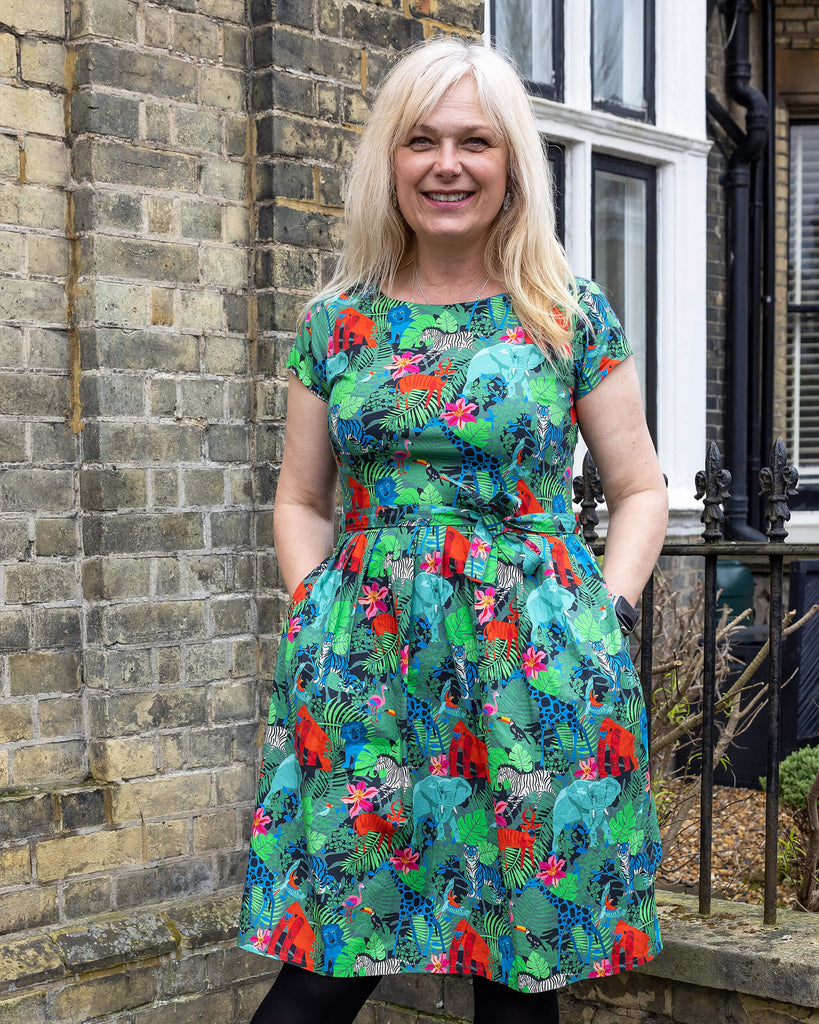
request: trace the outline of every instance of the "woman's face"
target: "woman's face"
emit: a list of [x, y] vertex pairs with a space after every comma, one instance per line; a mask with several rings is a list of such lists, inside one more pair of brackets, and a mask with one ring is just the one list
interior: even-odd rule
[[479, 103], [475, 83], [469, 76], [454, 86], [442, 101], [399, 144], [393, 157], [398, 206], [422, 249], [425, 245], [450, 248], [456, 243], [460, 251], [484, 246], [491, 225], [501, 208], [508, 181], [508, 146], [491, 126]]

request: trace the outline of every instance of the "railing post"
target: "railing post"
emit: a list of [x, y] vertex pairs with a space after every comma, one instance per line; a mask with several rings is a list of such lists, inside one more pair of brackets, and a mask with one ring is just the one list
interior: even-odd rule
[[573, 482], [573, 500], [581, 506], [578, 518], [582, 528], [583, 537], [587, 544], [591, 544], [598, 539], [596, 528], [599, 524], [599, 518], [596, 511], [597, 505], [604, 500], [601, 481], [591, 453], [587, 451], [583, 459], [581, 475], [574, 477]]
[[[782, 658], [782, 626], [783, 554], [769, 553], [770, 582], [768, 714], [764, 904], [764, 924], [772, 925], [776, 924], [779, 779]], [[783, 542], [788, 534], [783, 524], [791, 518], [787, 498], [795, 494], [798, 474], [795, 468], [787, 464], [787, 455], [784, 443], [780, 437], [773, 445], [770, 466], [760, 470], [760, 493], [768, 495], [768, 506], [764, 516], [768, 521], [766, 532], [770, 542]]]
[[[711, 911], [712, 834], [715, 682], [716, 666], [716, 607], [718, 554], [705, 550], [703, 663], [702, 706], [702, 773], [700, 827], [699, 890], [699, 913], [707, 916]], [[705, 525], [703, 536], [706, 546], [722, 541], [724, 515], [722, 503], [730, 497], [729, 490], [732, 475], [722, 467], [719, 448], [712, 441], [707, 454], [705, 470], [697, 473], [695, 478], [696, 498], [704, 498], [704, 510], [700, 519]]]

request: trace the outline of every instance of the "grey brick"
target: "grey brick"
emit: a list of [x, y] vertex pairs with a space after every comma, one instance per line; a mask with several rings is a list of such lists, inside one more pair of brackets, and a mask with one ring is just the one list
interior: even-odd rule
[[145, 470], [126, 470], [108, 469], [104, 470], [82, 469], [80, 476], [80, 498], [82, 510], [113, 510], [125, 507], [144, 508], [147, 496]]
[[60, 803], [63, 830], [71, 830], [105, 824], [105, 794], [103, 789], [98, 787], [92, 787], [61, 794]]
[[134, 331], [100, 328], [83, 331], [81, 337], [82, 369], [94, 369], [101, 368], [192, 372], [199, 369], [199, 344], [196, 336], [185, 334], [172, 334], [164, 332]]
[[225, 481], [223, 471], [208, 469], [192, 469], [183, 471], [183, 483], [186, 506], [203, 506], [207, 507], [224, 504]]
[[28, 653], [11, 655], [9, 659], [9, 683], [11, 696], [34, 694], [80, 691], [80, 673], [78, 657], [73, 653]]
[[178, 462], [199, 461], [201, 454], [202, 432], [199, 427], [184, 425], [168, 425], [139, 422], [126, 424], [120, 423], [103, 422], [87, 424], [85, 431], [86, 460], [90, 462]]
[[177, 143], [181, 148], [219, 153], [222, 148], [222, 122], [218, 115], [207, 111], [176, 110], [176, 137]]
[[284, 244], [297, 244], [327, 250], [338, 250], [343, 230], [343, 222], [340, 216], [332, 216], [327, 214], [280, 206], [264, 206], [259, 210], [258, 229], [259, 240], [271, 240]]
[[248, 633], [251, 629], [252, 617], [251, 598], [238, 596], [218, 599], [212, 603], [212, 611], [214, 627], [214, 635], [219, 636], [229, 636]]
[[246, 462], [249, 457], [249, 442], [247, 430], [244, 426], [227, 426], [211, 424], [208, 428], [207, 433], [209, 457], [214, 462]]
[[247, 339], [241, 338], [207, 337], [205, 341], [204, 368], [206, 373], [225, 375], [247, 373], [249, 369], [249, 349]]
[[104, 43], [95, 42], [77, 46], [76, 80], [77, 86], [101, 84], [131, 92], [193, 102], [197, 101], [197, 83], [196, 64], [165, 54], [153, 55]]
[[197, 513], [127, 513], [116, 515], [97, 515], [92, 513], [83, 518], [82, 527], [84, 551], [89, 555], [107, 555], [115, 553], [138, 553], [176, 551], [195, 549], [203, 546], [203, 527], [202, 516]]
[[181, 233], [184, 237], [200, 239], [221, 240], [222, 234], [222, 215], [221, 208], [218, 204], [198, 201], [189, 201], [183, 200], [180, 205], [180, 225]]
[[0, 843], [23, 836], [33, 839], [52, 834], [56, 830], [53, 818], [52, 799], [50, 793], [20, 796], [6, 795], [0, 803]]
[[212, 545], [216, 548], [249, 546], [251, 542], [251, 512], [243, 510], [238, 511], [215, 512], [210, 515]]
[[103, 611], [103, 626], [107, 643], [153, 643], [167, 641], [184, 641], [203, 637], [205, 631], [204, 614], [204, 601], [189, 601], [148, 603], [141, 602], [110, 606]]
[[0, 367], [7, 368], [20, 368], [23, 364], [23, 333], [22, 328], [0, 325]]
[[67, 470], [21, 469], [10, 469], [0, 474], [0, 511], [59, 511], [69, 509], [73, 506], [72, 472]]
[[370, 7], [362, 8], [349, 3], [343, 6], [342, 15], [343, 34], [347, 38], [352, 39], [364, 46], [368, 45], [377, 47], [403, 49], [423, 41], [424, 37], [423, 27], [421, 21], [391, 12]]
[[113, 230], [124, 232], [140, 232], [142, 225], [141, 197], [132, 195], [98, 191], [92, 187], [84, 186], [73, 193], [74, 215], [74, 227], [77, 232], [96, 230], [104, 231]]
[[257, 30], [254, 34], [254, 66], [261, 68], [272, 63], [280, 66], [298, 68], [304, 72], [313, 73], [336, 79], [340, 78], [358, 84], [361, 76], [361, 46], [332, 41], [325, 38], [300, 34], [282, 26]]
[[91, 137], [77, 141], [74, 149], [74, 162], [76, 178], [80, 182], [93, 181], [196, 193], [198, 189], [198, 162], [196, 158], [181, 154], [169, 153], [146, 147], [109, 142]]
[[246, 169], [244, 163], [228, 161], [213, 157], [203, 157], [202, 162], [202, 191], [204, 195], [234, 200], [244, 199], [246, 192]]
[[111, 909], [112, 901], [111, 893], [113, 880], [109, 877], [97, 877], [92, 879], [66, 880], [63, 884], [64, 912], [67, 919], [75, 919], [100, 914]]
[[15, 520], [5, 516], [0, 522], [0, 561], [22, 561], [26, 556], [28, 545], [28, 526], [26, 520]]
[[71, 556], [77, 553], [77, 541], [76, 520], [64, 518], [44, 518], [38, 517], [35, 523], [35, 553], [38, 557]]
[[228, 331], [247, 335], [249, 327], [249, 296], [244, 294], [227, 293], [225, 297], [225, 306], [226, 326]]
[[24, 424], [10, 421], [0, 421], [0, 463], [26, 462], [26, 432]]
[[71, 101], [71, 120], [72, 132], [78, 135], [89, 133], [132, 139], [139, 135], [139, 102], [135, 99], [87, 90], [82, 90], [74, 94]]
[[0, 609], [0, 653], [11, 651], [25, 650], [29, 646], [31, 630], [29, 613], [24, 610], [4, 611]]
[[93, 557], [84, 559], [82, 570], [83, 593], [86, 600], [91, 601], [146, 597], [150, 596], [151, 576], [150, 559], [146, 557], [138, 558], [101, 558]]
[[193, 645], [187, 648], [185, 661], [186, 669], [186, 678], [189, 683], [196, 683], [213, 682], [220, 679], [224, 679], [229, 673], [230, 659], [230, 645], [222, 641], [214, 641], [207, 644]]
[[34, 645], [38, 648], [55, 648], [66, 647], [75, 648], [79, 646], [82, 638], [80, 619], [80, 611], [76, 608], [45, 608], [34, 606]]
[[125, 690], [149, 687], [153, 684], [153, 674], [151, 666], [151, 653], [149, 649], [121, 651], [114, 650], [102, 651], [87, 651], [85, 657], [85, 668], [84, 679], [87, 686], [93, 688], [103, 688], [113, 690]]
[[8, 373], [0, 373], [0, 408], [5, 416], [63, 416], [68, 404], [67, 382], [64, 377], [37, 373], [20, 374]]
[[7, 604], [37, 604], [48, 602], [68, 601], [77, 596], [77, 589], [74, 565], [49, 562], [33, 562], [20, 565], [8, 566], [5, 572], [5, 599]]
[[97, 235], [83, 239], [81, 247], [82, 257], [101, 274], [110, 272], [109, 268], [115, 268], [117, 276], [133, 280], [147, 279], [157, 281], [194, 283], [199, 279], [199, 261], [196, 247], [180, 243], [119, 238], [113, 236]]
[[173, 29], [174, 49], [178, 52], [188, 55], [216, 59], [218, 48], [218, 32], [216, 22], [200, 15], [175, 12], [173, 16]]
[[216, 887], [216, 880], [210, 860], [186, 857], [171, 863], [157, 865], [150, 868], [129, 872], [124, 872], [117, 878], [115, 904], [117, 908], [137, 907], [162, 900], [178, 898], [185, 895], [213, 891]]
[[145, 413], [144, 379], [132, 376], [116, 375], [84, 375], [80, 382], [80, 395], [84, 417], [100, 416], [141, 416]]
[[224, 48], [223, 57], [225, 65], [232, 65], [244, 68], [248, 61], [248, 45], [249, 33], [245, 27], [223, 25]]
[[77, 457], [77, 437], [71, 432], [66, 423], [61, 421], [57, 423], [49, 423], [37, 422], [30, 424], [31, 458], [34, 463], [40, 466], [73, 464]]
[[[57, 369], [67, 371], [69, 367], [69, 343], [67, 331], [36, 328], [32, 327], [29, 332], [29, 366], [47, 369]], [[22, 359], [16, 365], [21, 365]]]
[[191, 728], [208, 720], [208, 691], [206, 686], [166, 689], [161, 692], [122, 692], [114, 695], [92, 694], [89, 704], [92, 733], [99, 739], [132, 735], [139, 735], [156, 729]]

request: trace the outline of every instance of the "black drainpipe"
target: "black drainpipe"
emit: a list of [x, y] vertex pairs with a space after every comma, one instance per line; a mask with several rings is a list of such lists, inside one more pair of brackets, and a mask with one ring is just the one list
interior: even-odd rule
[[736, 142], [725, 177], [728, 248], [727, 343], [728, 412], [726, 421], [727, 465], [733, 474], [732, 497], [726, 509], [726, 534], [733, 539], [763, 540], [761, 532], [749, 525], [749, 410], [759, 403], [752, 400], [752, 393], [759, 388], [760, 359], [754, 352], [755, 342], [752, 311], [759, 293], [758, 275], [752, 279], [754, 264], [751, 249], [751, 172], [753, 163], [759, 160], [768, 140], [769, 110], [766, 98], [758, 89], [750, 87], [749, 32], [749, 15], [752, 9], [751, 0], [722, 0], [717, 5], [726, 16], [730, 34], [726, 63], [726, 84], [730, 98], [747, 109], [744, 133], [713, 96], [708, 95], [708, 108]]
[[[768, 140], [764, 161], [765, 170], [764, 185], [762, 287], [762, 373], [760, 451], [767, 465], [774, 439], [773, 430], [775, 355], [775, 224], [776, 213], [775, 200], [775, 43], [774, 14], [775, 0], [764, 0], [763, 45], [764, 87], [770, 110]], [[758, 526], [761, 521], [761, 508], [757, 502]]]

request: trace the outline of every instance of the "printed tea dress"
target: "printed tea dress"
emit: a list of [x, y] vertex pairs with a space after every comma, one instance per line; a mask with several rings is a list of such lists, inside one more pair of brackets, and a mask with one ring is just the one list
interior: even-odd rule
[[522, 991], [538, 991], [629, 969], [652, 958], [661, 949], [652, 882], [662, 852], [647, 770], [646, 714], [640, 687], [596, 561], [579, 535], [570, 502], [571, 465], [577, 436], [575, 404], [631, 351], [615, 315], [595, 283], [578, 278], [580, 298], [594, 329], [577, 322], [573, 359], [552, 367], [524, 334], [506, 296], [453, 305], [409, 304], [376, 292], [344, 295], [314, 307], [286, 363], [327, 406], [328, 427], [340, 474], [345, 513], [335, 552], [300, 583], [289, 607], [275, 672], [240, 923], [239, 946], [330, 976], [377, 975], [400, 972], [478, 974]]

